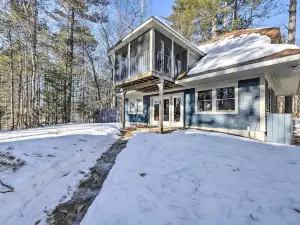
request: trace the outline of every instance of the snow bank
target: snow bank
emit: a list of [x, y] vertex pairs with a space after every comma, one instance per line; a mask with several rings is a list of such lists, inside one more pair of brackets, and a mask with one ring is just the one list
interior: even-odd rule
[[223, 39], [219, 41], [204, 45], [199, 46], [199, 49], [207, 55], [201, 59], [197, 65], [189, 71], [188, 75], [194, 75], [199, 73], [240, 63], [252, 60], [271, 55], [278, 52], [288, 49], [300, 49], [297, 46], [289, 44], [271, 44], [271, 40], [270, 37], [256, 33], [246, 34], [236, 37], [231, 36]]
[[40, 224], [44, 224], [48, 214], [61, 202], [68, 200], [76, 189], [78, 183], [100, 157], [118, 137], [119, 131], [119, 124], [72, 124], [70, 125], [63, 125], [41, 128], [17, 131], [5, 132], [0, 132], [0, 152], [8, 152], [16, 157], [25, 161], [25, 165], [15, 172], [10, 169], [0, 172], [0, 179], [5, 183], [15, 188], [13, 193], [0, 194], [0, 224], [6, 225], [34, 224], [41, 219]]
[[103, 186], [102, 190], [89, 209], [80, 225], [127, 225], [140, 224], [145, 225], [164, 224], [197, 225], [202, 224], [209, 225], [213, 224], [231, 225], [246, 224], [299, 225], [300, 215], [293, 209], [300, 209], [300, 148], [280, 145], [269, 144], [226, 135], [192, 130], [163, 135], [144, 133], [137, 134], [129, 141], [126, 148], [118, 156], [116, 162]]

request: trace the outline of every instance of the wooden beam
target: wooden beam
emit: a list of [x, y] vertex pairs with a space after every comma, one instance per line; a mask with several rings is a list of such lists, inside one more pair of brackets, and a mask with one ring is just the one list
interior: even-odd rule
[[164, 94], [163, 96], [164, 88], [164, 79], [161, 79], [161, 81], [158, 85], [159, 89], [159, 100], [160, 98], [159, 105], [159, 133], [162, 134], [163, 134], [163, 123], [164, 117], [163, 119], [164, 109]]
[[142, 83], [135, 84], [127, 87], [123, 87], [127, 90], [137, 90], [146, 88], [150, 87], [155, 86], [159, 83], [159, 81], [155, 81], [152, 80]]
[[126, 97], [126, 90], [123, 90], [122, 97], [122, 128], [124, 131], [125, 127], [125, 122], [126, 124], [125, 117], [125, 112], [126, 114], [125, 109], [125, 105], [126, 101], [125, 103]]

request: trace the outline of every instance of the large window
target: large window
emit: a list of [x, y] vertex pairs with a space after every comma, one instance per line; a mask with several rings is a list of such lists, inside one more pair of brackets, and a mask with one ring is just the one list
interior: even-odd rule
[[211, 111], [212, 109], [212, 90], [205, 90], [203, 91], [199, 91], [198, 94], [198, 98], [197, 107], [199, 112], [204, 111]]
[[143, 114], [143, 100], [141, 99], [129, 99], [128, 104], [128, 113], [131, 114]]
[[230, 84], [224, 85], [219, 85], [207, 87], [196, 89], [195, 94], [196, 94], [195, 99], [195, 113], [202, 114], [238, 114], [238, 92], [237, 83]]
[[235, 87], [233, 86], [229, 87], [219, 88], [216, 89], [217, 95], [217, 100], [216, 102], [218, 111], [231, 110], [235, 110]]

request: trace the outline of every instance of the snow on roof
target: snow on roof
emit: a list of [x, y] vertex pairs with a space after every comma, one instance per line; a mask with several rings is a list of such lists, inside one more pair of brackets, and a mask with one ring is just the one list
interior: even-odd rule
[[252, 33], [248, 34], [247, 33], [237, 36], [235, 35], [227, 36], [215, 42], [199, 46], [199, 49], [207, 55], [201, 59], [188, 73], [188, 76], [194, 75], [198, 75], [205, 72], [210, 71], [215, 71], [215, 70], [233, 65], [237, 65], [241, 63], [258, 59], [289, 49], [300, 49], [300, 48], [295, 45], [287, 44], [271, 44], [271, 38], [266, 35], [262, 35], [258, 33]]

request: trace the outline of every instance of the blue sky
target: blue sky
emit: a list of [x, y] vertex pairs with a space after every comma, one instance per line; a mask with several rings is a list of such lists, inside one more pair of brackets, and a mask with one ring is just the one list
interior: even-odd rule
[[[174, 4], [174, 0], [151, 0], [152, 10], [152, 15], [160, 17], [165, 17], [171, 14], [172, 12], [172, 5]], [[259, 23], [264, 27], [279, 27], [281, 28], [281, 32], [284, 33], [286, 32], [285, 25], [287, 26], [288, 22], [288, 12], [286, 11], [285, 13], [272, 17], [262, 22], [262, 24], [260, 20]], [[300, 45], [300, 4], [298, 4], [297, 9], [298, 13], [297, 14], [297, 35], [296, 40], [297, 38], [297, 44]], [[282, 0], [284, 5], [286, 6], [286, 9], [288, 9], [289, 1], [290, 0]]]

